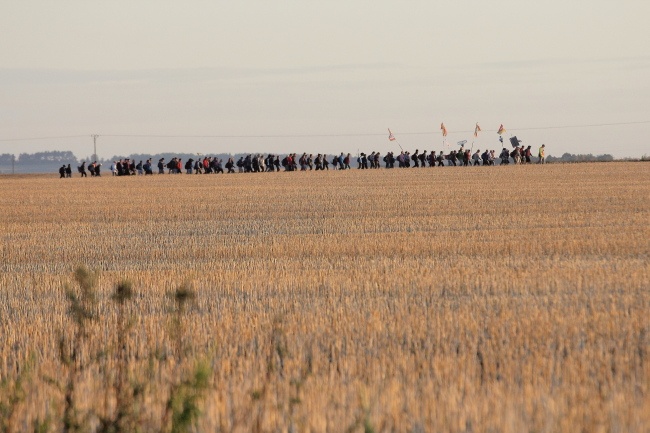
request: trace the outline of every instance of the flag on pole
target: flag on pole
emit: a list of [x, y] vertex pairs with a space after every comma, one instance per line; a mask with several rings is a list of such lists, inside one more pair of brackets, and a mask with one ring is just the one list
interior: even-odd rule
[[481, 129], [478, 123], [476, 123], [475, 127], [474, 136], [477, 137], [478, 137], [478, 132], [482, 131], [481, 130]]
[[446, 137], [447, 135], [447, 130], [444, 124], [445, 123], [441, 123], [441, 127], [440, 128], [442, 132], [443, 137]]
[[388, 129], [389, 134], [389, 138], [388, 136], [389, 141], [395, 141], [396, 139], [390, 129]]
[[502, 135], [506, 132], [506, 130], [503, 125], [504, 124], [501, 124], [497, 132], [497, 134]]

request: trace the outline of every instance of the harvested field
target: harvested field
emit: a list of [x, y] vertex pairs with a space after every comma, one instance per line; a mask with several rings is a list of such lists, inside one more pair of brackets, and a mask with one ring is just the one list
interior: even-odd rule
[[[74, 401], [80, 431], [101, 431], [102, 420], [114, 419], [127, 393], [137, 415], [131, 420], [143, 431], [171, 431], [175, 421], [166, 417], [167, 402], [200, 359], [206, 363], [207, 385], [199, 392], [197, 431], [424, 432], [650, 432], [650, 166], [642, 162], [537, 166], [397, 169], [219, 175], [170, 175], [59, 179], [55, 176], [1, 176], [0, 253], [0, 403], [5, 431], [27, 431], [37, 423], [45, 432], [64, 429], [65, 387], [74, 378]], [[90, 308], [98, 319], [84, 322], [85, 338], [78, 339], [64, 286], [77, 287], [72, 273], [79, 264], [98, 271], [97, 298]], [[170, 293], [189, 282], [197, 295], [180, 314]], [[117, 282], [130, 280], [135, 296], [123, 305], [112, 299]], [[61, 347], [79, 351], [73, 362], [64, 363]], [[11, 402], [18, 382], [25, 392]]]

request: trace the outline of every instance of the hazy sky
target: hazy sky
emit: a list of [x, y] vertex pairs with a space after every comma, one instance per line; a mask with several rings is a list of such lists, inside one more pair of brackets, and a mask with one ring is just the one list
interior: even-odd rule
[[[498, 148], [496, 129], [502, 122], [507, 130], [535, 148], [544, 142], [551, 153], [611, 153], [618, 157], [650, 154], [650, 2], [646, 0], [549, 0], [534, 3], [519, 0], [473, 1], [393, 1], [377, 0], [281, 1], [68, 1], [0, 0], [0, 154], [70, 149], [81, 158], [93, 153], [91, 134], [98, 134], [99, 156], [165, 151], [228, 152], [348, 152], [399, 149], [386, 138], [390, 127], [404, 148], [442, 150], [441, 121], [449, 130], [448, 141], [471, 140], [475, 121], [483, 127], [475, 146]], [[107, 135], [218, 136], [209, 138], [111, 137]], [[642, 122], [628, 125], [554, 129], [533, 128]], [[80, 135], [84, 137], [59, 139], [12, 141], [6, 139]]]

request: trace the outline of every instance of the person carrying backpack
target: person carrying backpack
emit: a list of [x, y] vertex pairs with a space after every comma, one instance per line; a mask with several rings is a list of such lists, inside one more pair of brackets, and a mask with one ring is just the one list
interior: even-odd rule
[[472, 155], [473, 166], [481, 165], [480, 164], [480, 149], [476, 149], [478, 150], [473, 154]]
[[413, 155], [411, 155], [411, 160], [413, 161], [414, 165], [413, 167], [415, 168], [419, 167], [419, 153], [418, 155], [419, 150], [417, 148]]
[[152, 167], [151, 159], [148, 159], [143, 166], [144, 171], [145, 175], [151, 175], [153, 174]]
[[226, 169], [227, 169], [227, 173], [233, 173], [235, 172], [233, 168], [234, 166], [234, 161], [232, 157], [230, 157], [225, 165]]
[[351, 155], [348, 153], [346, 157], [344, 159], [344, 169], [351, 169], [350, 165], [350, 161]]
[[525, 150], [524, 154], [525, 158], [525, 162], [528, 164], [532, 163], [531, 162], [532, 153], [531, 146], [528, 146]]
[[168, 170], [168, 174], [173, 174], [176, 169], [176, 159], [174, 156], [166, 166]]

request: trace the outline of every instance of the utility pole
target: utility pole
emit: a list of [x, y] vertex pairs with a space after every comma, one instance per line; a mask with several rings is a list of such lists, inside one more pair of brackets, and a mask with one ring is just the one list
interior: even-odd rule
[[99, 135], [95, 134], [93, 135], [92, 136], [94, 144], [94, 148], [93, 161], [97, 161], [98, 160], [97, 155], [97, 145], [96, 147], [97, 137], [98, 139]]
[[12, 174], [15, 174], [15, 154], [12, 154]]

